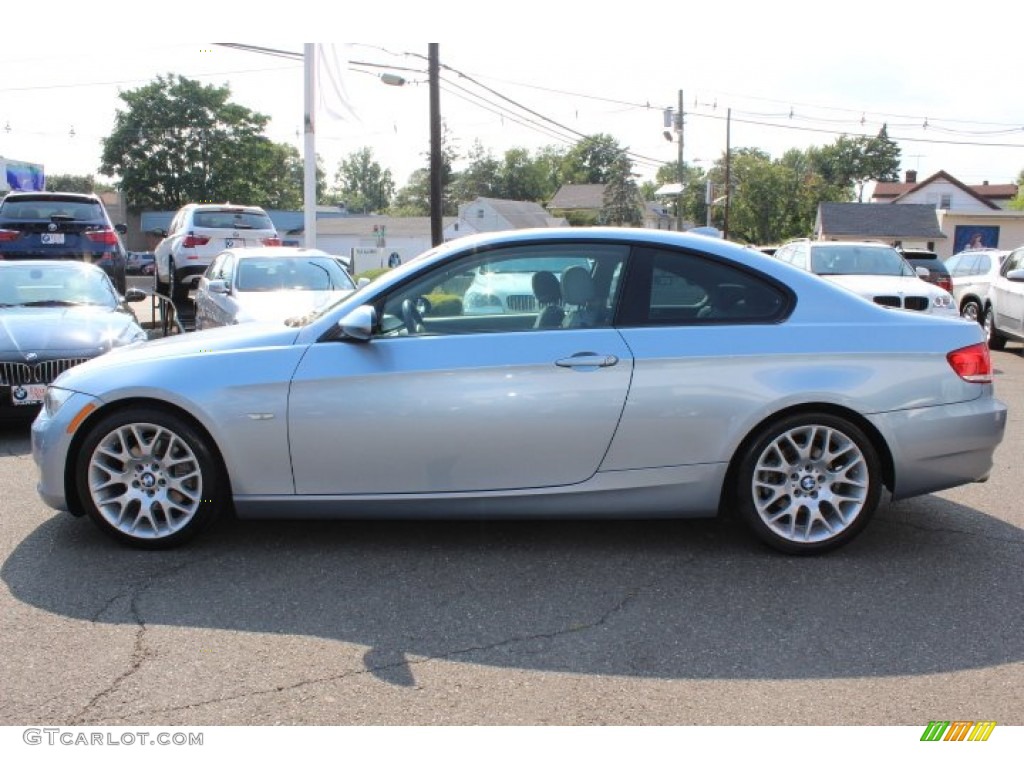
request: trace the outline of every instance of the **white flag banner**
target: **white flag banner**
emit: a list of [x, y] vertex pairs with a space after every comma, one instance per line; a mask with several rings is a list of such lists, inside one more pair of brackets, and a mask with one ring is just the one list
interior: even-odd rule
[[316, 45], [317, 54], [318, 88], [318, 105], [322, 113], [339, 120], [354, 120], [359, 122], [359, 117], [355, 110], [345, 87], [343, 72], [348, 60], [348, 44], [322, 43]]

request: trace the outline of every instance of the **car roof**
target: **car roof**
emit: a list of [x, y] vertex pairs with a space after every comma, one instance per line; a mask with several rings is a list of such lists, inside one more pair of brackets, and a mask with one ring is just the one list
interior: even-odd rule
[[50, 200], [54, 199], [69, 200], [75, 200], [83, 202], [102, 202], [96, 194], [90, 193], [62, 192], [56, 191], [11, 191], [0, 202], [6, 201], [27, 200]]
[[236, 248], [228, 249], [220, 253], [230, 253], [240, 258], [301, 257], [307, 257], [312, 256], [332, 258], [342, 258], [317, 249], [288, 246], [268, 246], [266, 247]]
[[184, 209], [206, 211], [241, 211], [266, 213], [262, 207], [257, 206], [227, 203], [220, 203], [216, 204], [210, 203], [192, 203], [184, 206]]
[[94, 271], [106, 276], [106, 272], [100, 267], [94, 264], [74, 259], [67, 259], [59, 258], [57, 259], [32, 259], [0, 260], [0, 269], [22, 267], [41, 267], [46, 268], [77, 269], [84, 272], [90, 271]]

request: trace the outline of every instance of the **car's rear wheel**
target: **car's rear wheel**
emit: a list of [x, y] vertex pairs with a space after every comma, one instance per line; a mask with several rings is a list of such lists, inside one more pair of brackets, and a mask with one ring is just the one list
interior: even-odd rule
[[881, 464], [874, 446], [861, 429], [846, 419], [823, 413], [796, 414], [766, 425], [752, 440], [742, 457], [738, 475], [738, 511], [757, 537], [775, 549], [792, 554], [814, 554], [834, 549], [848, 542], [863, 530], [878, 506], [882, 488]]
[[188, 296], [188, 288], [182, 284], [176, 271], [174, 263], [172, 259], [169, 263], [169, 296], [176, 304], [183, 301], [187, 300]]
[[1003, 350], [1006, 344], [1006, 337], [999, 333], [995, 323], [993, 307], [991, 305], [986, 308], [984, 315], [983, 325], [987, 339], [988, 347], [993, 350]]
[[968, 299], [963, 304], [961, 308], [961, 315], [965, 318], [979, 323], [979, 324], [983, 322], [982, 309], [980, 305], [976, 300]]
[[173, 547], [186, 541], [215, 519], [228, 499], [226, 481], [207, 441], [194, 426], [181, 417], [155, 408], [133, 407], [112, 414], [93, 425], [82, 445], [81, 456], [85, 459], [76, 466], [76, 490], [86, 512], [103, 531], [119, 541], [138, 547], [153, 549]]

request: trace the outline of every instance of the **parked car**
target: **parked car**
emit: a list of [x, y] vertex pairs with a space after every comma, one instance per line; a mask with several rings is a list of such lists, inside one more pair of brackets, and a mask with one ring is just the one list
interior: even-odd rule
[[215, 256], [225, 249], [249, 247], [280, 246], [281, 242], [275, 227], [266, 212], [261, 207], [224, 204], [190, 204], [183, 207], [175, 214], [168, 232], [155, 249], [155, 290], [177, 302], [187, 299], [189, 292], [210, 264]]
[[946, 316], [956, 316], [958, 312], [951, 294], [947, 291], [921, 279], [916, 271], [895, 248], [879, 242], [819, 241], [801, 240], [786, 244], [777, 251], [776, 259], [814, 273], [883, 306]]
[[991, 284], [988, 295], [988, 302], [984, 317], [984, 326], [990, 349], [1002, 349], [1008, 340], [1024, 342], [1024, 245], [1009, 253], [1004, 260], [999, 273]]
[[998, 274], [1003, 261], [1011, 251], [992, 249], [975, 249], [962, 251], [947, 260], [946, 265], [950, 272], [953, 285], [952, 292], [961, 315], [976, 322], [983, 323], [985, 310], [988, 305], [988, 297], [990, 286]]
[[[735, 511], [757, 537], [786, 553], [815, 553], [841, 546], [865, 528], [887, 487], [896, 500], [988, 478], [1006, 423], [1006, 407], [994, 397], [992, 364], [982, 328], [961, 318], [889, 311], [819, 277], [725, 240], [662, 230], [619, 228], [522, 229], [458, 238], [388, 272], [340, 302], [284, 324], [247, 323], [152, 341], [76, 366], [54, 382], [31, 432], [41, 498], [50, 506], [90, 517], [106, 533], [127, 544], [156, 548], [180, 544], [229, 507], [241, 517], [702, 517]], [[549, 264], [582, 259], [562, 273], [562, 320], [546, 325], [537, 309], [502, 314], [432, 313], [432, 299], [469, 286], [480, 272], [550, 274]]]
[[[575, 266], [589, 266], [588, 259], [573, 255], [565, 257], [554, 258], [539, 266], [534, 259], [522, 262], [510, 261], [482, 264], [473, 274], [463, 297], [464, 313], [469, 314], [497, 314], [535, 312], [538, 306], [532, 278], [537, 271], [551, 272], [559, 281], [565, 269]], [[554, 287], [558, 296], [550, 300], [561, 303], [560, 288]]]
[[143, 276], [152, 275], [154, 271], [154, 254], [151, 252], [127, 252], [126, 274], [136, 276]]
[[[922, 249], [899, 248], [899, 252], [916, 271], [921, 278], [938, 286], [948, 292], [952, 293], [952, 285], [951, 276], [947, 266], [934, 251]], [[921, 273], [918, 268], [924, 269], [927, 273]]]
[[[0, 418], [32, 418], [37, 414], [47, 386], [62, 372], [115, 347], [146, 339], [146, 334], [105, 273], [98, 266], [70, 261], [33, 260], [15, 261], [0, 261]], [[127, 301], [141, 301], [146, 294], [132, 287], [128, 292]]]
[[290, 247], [266, 247], [227, 250], [218, 255], [200, 280], [195, 296], [197, 330], [249, 321], [283, 321], [291, 317], [304, 315], [349, 295], [356, 287], [341, 261], [321, 250]]
[[0, 201], [0, 259], [7, 261], [21, 259], [72, 259], [97, 264], [110, 276], [117, 290], [123, 294], [126, 289], [126, 253], [119, 235], [127, 232], [124, 224], [113, 225], [101, 200], [97, 195], [55, 192], [11, 192]]

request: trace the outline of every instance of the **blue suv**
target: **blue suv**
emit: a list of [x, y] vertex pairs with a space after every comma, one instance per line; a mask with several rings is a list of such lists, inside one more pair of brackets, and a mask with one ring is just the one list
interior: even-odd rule
[[125, 224], [113, 225], [100, 198], [94, 194], [47, 192], [10, 192], [0, 203], [0, 260], [32, 259], [74, 259], [96, 264], [107, 272], [119, 292], [124, 295], [126, 289], [126, 252], [119, 235], [126, 233]]

